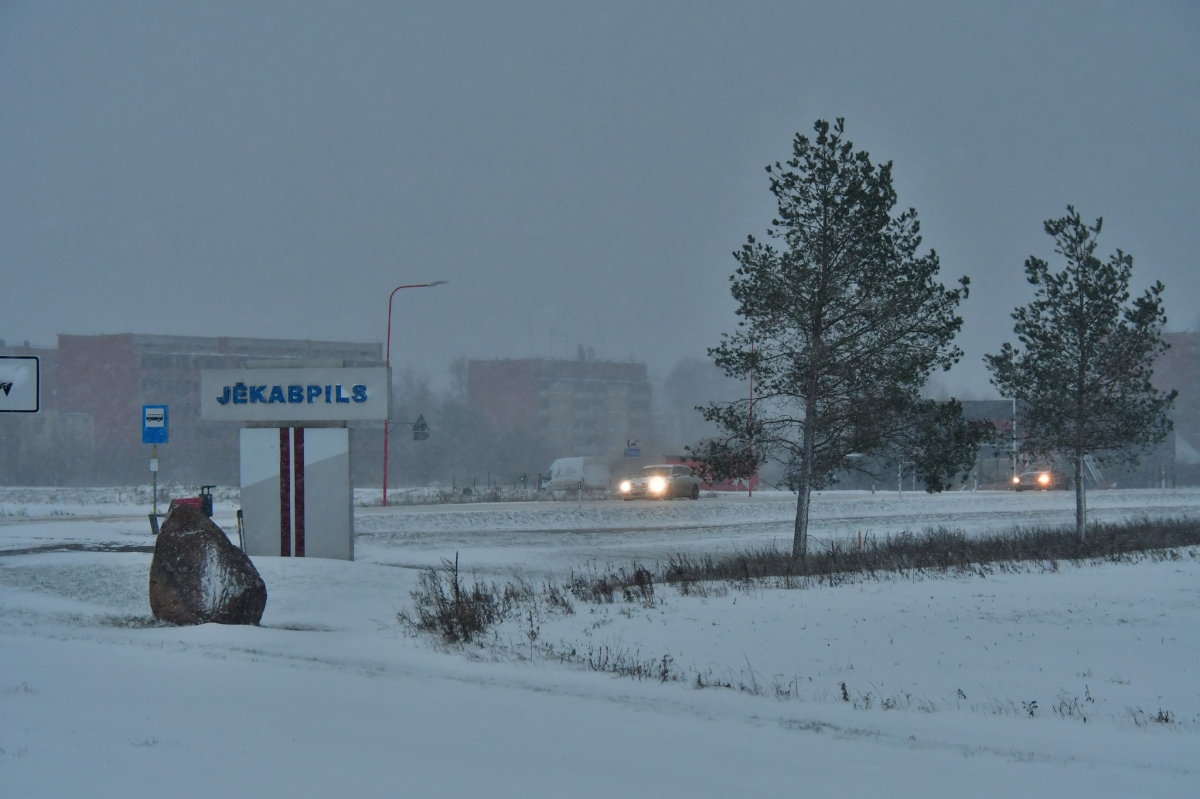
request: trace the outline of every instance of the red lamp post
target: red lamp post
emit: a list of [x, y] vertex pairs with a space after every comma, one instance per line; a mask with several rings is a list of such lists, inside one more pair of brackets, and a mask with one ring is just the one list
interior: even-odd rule
[[383, 479], [382, 506], [387, 506], [388, 445], [390, 422], [390, 342], [391, 336], [392, 302], [395, 294], [401, 289], [431, 287], [445, 284], [448, 281], [435, 281], [427, 284], [411, 284], [398, 286], [389, 294], [388, 307], [387, 337], [385, 348], [385, 364], [388, 369], [389, 391], [389, 411], [388, 416], [385, 420], [383, 452]]
[[[754, 381], [755, 328], [755, 321], [751, 321], [750, 334], [750, 343], [751, 363], [749, 375], [749, 411], [750, 455], [753, 460], [753, 448], [754, 442], [753, 431]], [[754, 476], [753, 474], [747, 478], [748, 494], [748, 498], [752, 498], [753, 494], [753, 480]]]

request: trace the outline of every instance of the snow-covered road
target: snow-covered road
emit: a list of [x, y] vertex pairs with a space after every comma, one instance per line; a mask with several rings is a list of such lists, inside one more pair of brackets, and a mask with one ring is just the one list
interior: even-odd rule
[[[560, 503], [511, 503], [358, 509], [356, 513], [356, 550], [359, 558], [400, 565], [435, 565], [458, 550], [479, 571], [505, 573], [515, 566], [536, 572], [560, 572], [586, 562], [657, 562], [679, 553], [710, 553], [776, 544], [790, 548], [796, 499], [788, 492], [760, 492], [751, 500], [740, 494], [699, 500]], [[840, 491], [819, 493], [813, 501], [810, 530], [816, 547], [833, 538], [852, 539], [859, 533], [883, 535], [941, 525], [975, 532], [1035, 525], [1060, 525], [1074, 523], [1074, 496], [1067, 492], [957, 492], [942, 494]], [[1090, 519], [1111, 522], [1148, 515], [1163, 517], [1200, 516], [1200, 489], [1106, 491], [1089, 494]]]

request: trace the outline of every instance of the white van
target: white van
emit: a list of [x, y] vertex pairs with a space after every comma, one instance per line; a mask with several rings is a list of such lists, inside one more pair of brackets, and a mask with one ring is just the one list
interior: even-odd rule
[[582, 479], [584, 488], [607, 489], [611, 483], [608, 464], [606, 458], [594, 457], [579, 457], [561, 458], [554, 461], [550, 469], [545, 487], [551, 490], [558, 490], [576, 488]]

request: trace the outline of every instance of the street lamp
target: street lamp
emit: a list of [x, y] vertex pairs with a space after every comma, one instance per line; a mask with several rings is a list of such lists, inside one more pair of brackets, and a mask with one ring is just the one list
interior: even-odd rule
[[[751, 359], [749, 377], [749, 416], [750, 454], [753, 461], [753, 448], [754, 442], [753, 431], [754, 385], [755, 349], [755, 321], [751, 319], [750, 334], [750, 349]], [[748, 478], [748, 498], [752, 498], [753, 494], [753, 474]]]
[[389, 392], [389, 401], [388, 416], [385, 420], [383, 454], [383, 479], [382, 506], [387, 507], [387, 501], [388, 443], [390, 420], [390, 383], [391, 379], [390, 366], [390, 342], [391, 336], [392, 302], [395, 294], [401, 289], [431, 287], [443, 285], [449, 282], [440, 280], [425, 284], [411, 284], [399, 286], [392, 290], [388, 302], [388, 316], [385, 364], [388, 370]]
[[[754, 404], [755, 400], [754, 393], [755, 365], [756, 361], [755, 356], [756, 328], [757, 320], [750, 319], [750, 353], [751, 359], [749, 373], [749, 408], [748, 412], [749, 422], [749, 442], [750, 454], [752, 461], [754, 456], [753, 448], [754, 444], [753, 426], [754, 420]], [[755, 472], [750, 475], [747, 480], [749, 499], [753, 496], [754, 479], [757, 472], [757, 466]], [[766, 320], [773, 323], [777, 320], [773, 317]]]

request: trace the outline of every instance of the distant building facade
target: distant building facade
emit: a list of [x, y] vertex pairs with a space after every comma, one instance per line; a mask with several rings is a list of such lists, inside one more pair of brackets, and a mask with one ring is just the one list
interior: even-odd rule
[[[42, 358], [42, 412], [23, 420], [5, 420], [0, 433], [23, 450], [41, 452], [41, 465], [27, 462], [18, 474], [0, 474], [7, 484], [47, 484], [52, 471], [54, 482], [73, 483], [146, 482], [150, 448], [141, 444], [141, 407], [145, 404], [168, 404], [170, 443], [160, 448], [160, 481], [238, 483], [238, 425], [201, 421], [199, 414], [200, 369], [237, 368], [257, 360], [308, 360], [348, 366], [383, 366], [382, 344], [245, 338], [117, 334], [89, 336], [59, 335], [57, 348], [32, 351]], [[0, 347], [0, 352], [17, 355], [16, 348]]]
[[1200, 485], [1200, 333], [1193, 332], [1165, 333], [1163, 338], [1171, 347], [1155, 364], [1154, 384], [1164, 390], [1177, 390], [1179, 394], [1173, 407], [1174, 436], [1171, 468], [1175, 471], [1175, 480], [1181, 484]]
[[467, 391], [470, 407], [497, 431], [515, 431], [540, 440], [549, 451], [559, 456], [588, 456], [621, 457], [628, 441], [636, 440], [648, 444], [652, 434], [651, 387], [645, 364], [585, 359], [574, 360], [531, 359], [509, 360], [469, 360], [467, 366]]

